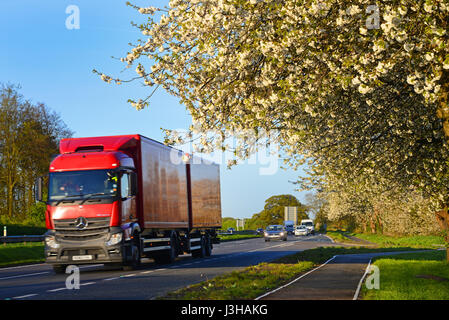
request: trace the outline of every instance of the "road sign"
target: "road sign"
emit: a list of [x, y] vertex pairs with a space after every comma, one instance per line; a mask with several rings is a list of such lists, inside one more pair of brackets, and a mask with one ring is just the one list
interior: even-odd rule
[[286, 206], [284, 210], [285, 210], [285, 214], [284, 221], [293, 221], [295, 226], [297, 223], [297, 207], [288, 207]]

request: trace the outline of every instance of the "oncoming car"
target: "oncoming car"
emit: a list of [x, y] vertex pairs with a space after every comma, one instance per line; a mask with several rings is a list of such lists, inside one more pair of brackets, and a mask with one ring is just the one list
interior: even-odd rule
[[299, 225], [295, 227], [295, 231], [294, 232], [295, 236], [306, 236], [310, 233], [308, 229], [305, 225]]
[[266, 242], [271, 240], [272, 239], [277, 239], [285, 241], [287, 240], [287, 232], [284, 226], [282, 225], [269, 225], [266, 229], [264, 233], [264, 238]]

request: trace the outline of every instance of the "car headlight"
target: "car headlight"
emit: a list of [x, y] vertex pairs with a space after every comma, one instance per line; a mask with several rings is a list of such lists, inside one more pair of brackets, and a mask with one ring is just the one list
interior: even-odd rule
[[121, 242], [122, 238], [122, 233], [113, 233], [110, 238], [106, 243], [106, 245], [110, 246], [115, 245]]
[[45, 242], [48, 247], [55, 249], [59, 248], [60, 246], [56, 241], [56, 240], [55, 236], [51, 236], [46, 236], [45, 238]]
[[264, 233], [265, 236], [268, 236], [268, 233]]
[[282, 232], [281, 231], [280, 236], [283, 236], [284, 234], [284, 232]]

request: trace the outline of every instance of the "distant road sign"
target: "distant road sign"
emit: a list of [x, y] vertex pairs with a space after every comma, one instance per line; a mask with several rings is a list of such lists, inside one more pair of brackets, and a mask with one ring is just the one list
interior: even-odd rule
[[297, 222], [297, 207], [287, 207], [286, 205], [285, 210], [285, 216], [284, 221], [293, 221], [296, 226]]

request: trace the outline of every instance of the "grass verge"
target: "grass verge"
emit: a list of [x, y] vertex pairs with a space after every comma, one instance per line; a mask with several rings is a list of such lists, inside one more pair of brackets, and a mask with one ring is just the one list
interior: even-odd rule
[[338, 231], [327, 231], [325, 235], [331, 238], [335, 241], [341, 243], [347, 243], [351, 242], [351, 240], [344, 236], [344, 232], [342, 231], [336, 230]]
[[430, 248], [443, 247], [445, 244], [443, 237], [437, 236], [420, 236], [422, 235], [414, 236], [402, 236], [398, 237], [379, 234], [367, 234], [351, 233], [352, 236], [375, 243], [383, 247], [393, 247], [404, 246], [418, 248]]
[[231, 234], [227, 235], [223, 234], [225, 235], [219, 235], [220, 241], [222, 242], [238, 240], [250, 239], [254, 238], [258, 238], [262, 237], [261, 235], [247, 234]]
[[11, 265], [15, 265], [27, 263], [35, 263], [44, 261], [44, 244], [41, 242], [31, 242], [26, 244], [22, 243], [0, 244], [0, 266], [3, 267]]
[[445, 261], [446, 257], [445, 251], [428, 251], [430, 252], [412, 253], [379, 257], [372, 263], [379, 268], [379, 290], [374, 289], [368, 290], [366, 286], [362, 286], [362, 298], [365, 300], [449, 300], [449, 263]]

